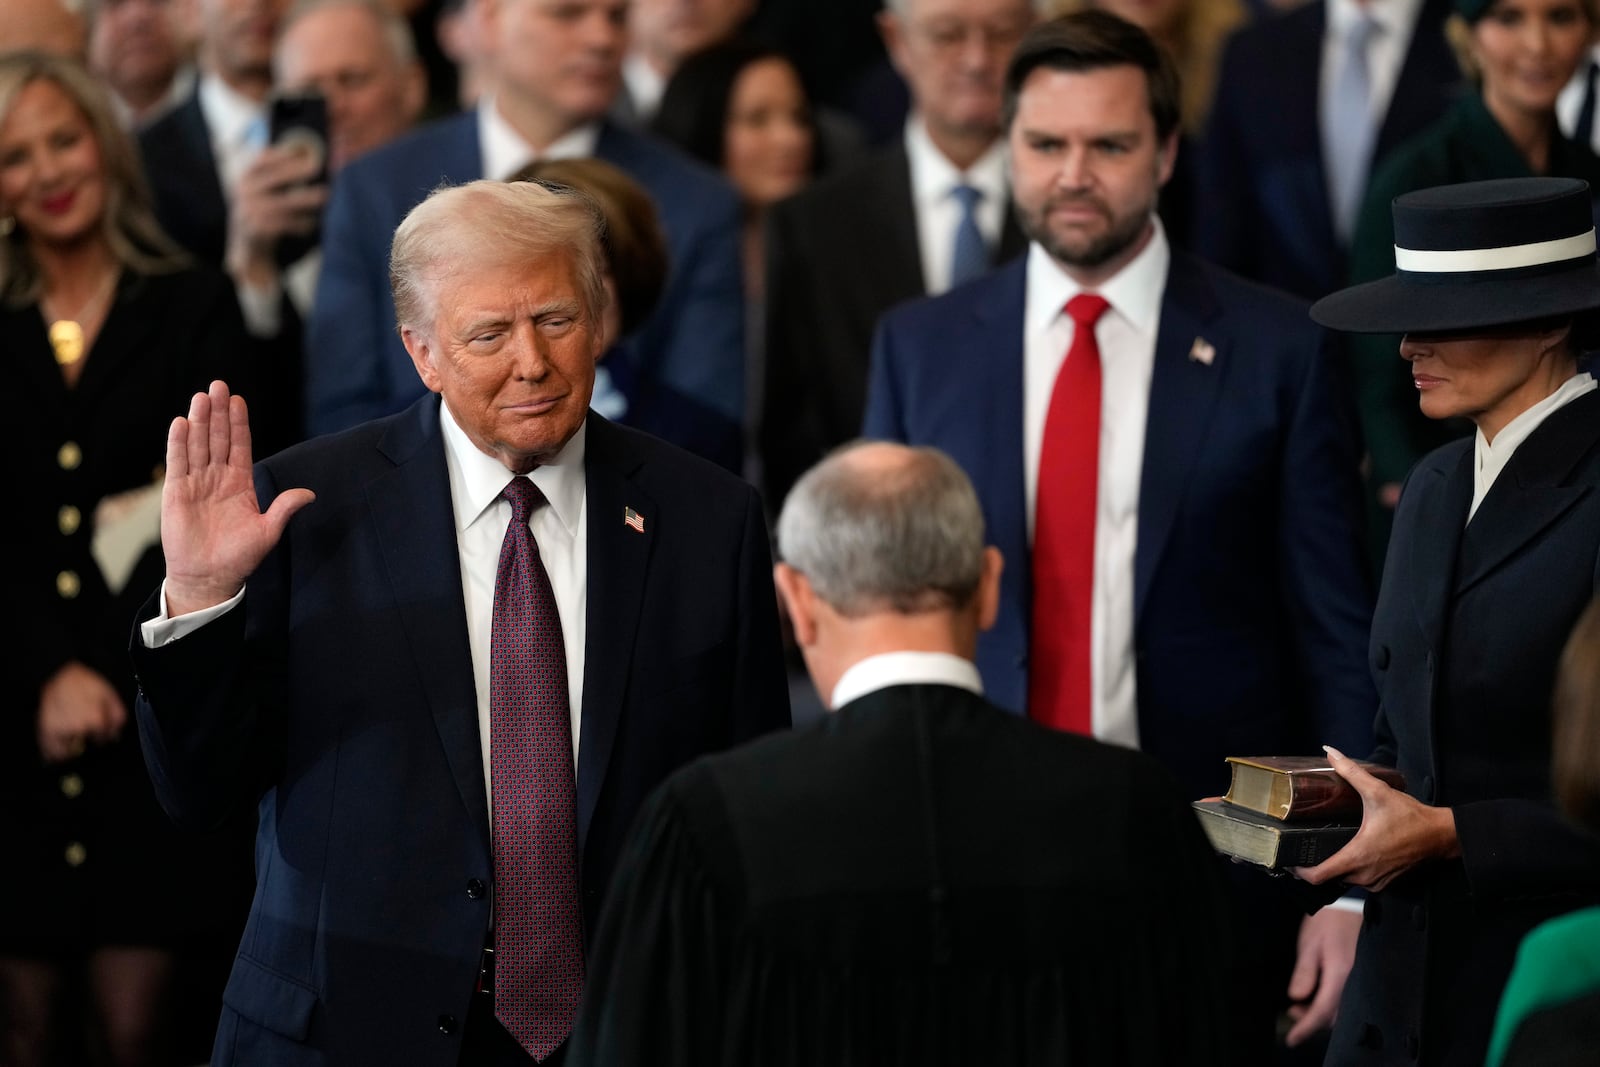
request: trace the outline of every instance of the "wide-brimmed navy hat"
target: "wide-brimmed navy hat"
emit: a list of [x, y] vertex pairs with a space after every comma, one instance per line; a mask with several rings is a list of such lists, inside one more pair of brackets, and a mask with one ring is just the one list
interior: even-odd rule
[[1472, 182], [1429, 188], [1402, 195], [1393, 200], [1396, 271], [1390, 277], [1341, 290], [1318, 301], [1311, 308], [1312, 319], [1326, 327], [1354, 333], [1426, 333], [1458, 331], [1553, 317], [1600, 308], [1600, 279], [1589, 185], [1580, 179], [1541, 177]]

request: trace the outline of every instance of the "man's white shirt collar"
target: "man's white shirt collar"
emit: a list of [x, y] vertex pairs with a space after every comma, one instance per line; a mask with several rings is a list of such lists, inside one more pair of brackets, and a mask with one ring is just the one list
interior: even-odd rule
[[259, 135], [264, 145], [266, 131], [264, 126], [256, 127], [265, 117], [265, 106], [238, 92], [215, 75], [207, 73], [199, 77], [198, 96], [200, 108], [215, 150], [231, 153], [244, 146], [249, 138]]
[[[1171, 259], [1171, 252], [1160, 219], [1152, 215], [1153, 231], [1144, 248], [1116, 275], [1093, 290], [1108, 301], [1111, 311], [1119, 315], [1141, 334], [1154, 335], [1159, 325], [1161, 305]], [[1027, 295], [1025, 306], [1032, 321], [1025, 323], [1025, 336], [1033, 336], [1047, 329], [1063, 313], [1067, 302], [1084, 291], [1084, 287], [1064, 271], [1041, 245], [1033, 241], [1029, 247], [1026, 273]]]
[[535, 160], [585, 158], [593, 156], [598, 143], [601, 128], [598, 121], [579, 126], [565, 134], [540, 151], [528, 142], [500, 113], [493, 97], [486, 97], [476, 108], [483, 176], [500, 180], [507, 179]]
[[910, 172], [913, 198], [921, 208], [949, 199], [952, 188], [958, 184], [967, 184], [982, 191], [986, 203], [1003, 204], [1008, 200], [1005, 160], [1005, 146], [1003, 138], [997, 138], [987, 151], [964, 171], [958, 169], [934, 144], [920, 115], [914, 112], [906, 121], [905, 144]]
[[635, 116], [641, 120], [646, 120], [658, 112], [667, 81], [641, 53], [631, 50], [623, 59], [622, 76]]
[[[487, 510], [494, 506], [512, 476], [500, 461], [478, 449], [455, 419], [447, 404], [441, 399], [440, 416], [450, 480], [455, 523], [458, 533], [476, 521]], [[576, 537], [586, 490], [584, 467], [587, 419], [557, 454], [533, 470], [528, 476], [541, 491], [564, 528]]]
[[918, 684], [939, 684], [957, 687], [981, 696], [983, 692], [980, 675], [974, 663], [954, 654], [939, 652], [902, 651], [874, 655], [859, 661], [846, 670], [834, 687], [829, 706], [834, 710], [871, 693], [892, 686]]

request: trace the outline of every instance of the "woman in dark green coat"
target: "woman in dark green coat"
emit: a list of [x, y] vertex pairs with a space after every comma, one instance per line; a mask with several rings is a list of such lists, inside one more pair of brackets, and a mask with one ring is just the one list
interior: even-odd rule
[[[1396, 196], [1419, 189], [1468, 181], [1542, 175], [1581, 178], [1600, 191], [1600, 158], [1562, 135], [1556, 121], [1555, 100], [1583, 61], [1598, 23], [1595, 0], [1459, 0], [1446, 31], [1477, 91], [1465, 95], [1435, 123], [1390, 156], [1373, 174], [1351, 243], [1351, 284], [1387, 277], [1395, 265], [1391, 205]], [[1368, 478], [1373, 506], [1374, 560], [1381, 562], [1400, 486], [1412, 463], [1434, 447], [1471, 429], [1464, 420], [1431, 421], [1420, 414], [1414, 384], [1397, 356], [1399, 336], [1377, 335], [1350, 339], [1349, 347], [1370, 464]]]

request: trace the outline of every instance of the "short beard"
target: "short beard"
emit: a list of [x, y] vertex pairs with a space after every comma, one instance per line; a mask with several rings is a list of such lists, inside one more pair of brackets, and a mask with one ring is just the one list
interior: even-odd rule
[[1053, 204], [1047, 203], [1043, 210], [1037, 212], [1017, 206], [1019, 224], [1026, 236], [1037, 243], [1059, 263], [1072, 267], [1092, 270], [1118, 258], [1143, 236], [1154, 209], [1153, 204], [1144, 211], [1120, 220], [1113, 219], [1111, 227], [1100, 236], [1069, 245], [1049, 230], [1045, 217]]

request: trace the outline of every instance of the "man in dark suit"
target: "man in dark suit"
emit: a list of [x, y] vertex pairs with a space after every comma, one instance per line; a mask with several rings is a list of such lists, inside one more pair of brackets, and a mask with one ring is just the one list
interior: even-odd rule
[[625, 832], [646, 793], [687, 759], [788, 724], [763, 510], [753, 489], [723, 470], [588, 411], [605, 299], [595, 209], [582, 194], [488, 180], [438, 192], [407, 216], [393, 242], [399, 331], [429, 394], [403, 412], [281, 452], [251, 470], [245, 403], [215, 382], [172, 427], [162, 521], [168, 574], [132, 643], [144, 695], [136, 711], [158, 798], [179, 822], [211, 824], [239, 805], [259, 801], [256, 897], [226, 991], [216, 1064], [513, 1064], [558, 1057], [582, 986], [584, 933], [592, 929]]
[[[897, 302], [939, 292], [1021, 252], [1026, 243], [1009, 209], [1000, 123], [1000, 81], [1011, 49], [1035, 17], [1032, 0], [895, 0], [878, 16], [889, 53], [913, 94], [914, 110], [898, 143], [773, 207], [769, 217], [765, 392], [759, 429], [766, 497], [775, 509], [795, 479], [830, 448], [855, 436], [861, 425], [872, 333], [880, 316]], [[959, 186], [978, 191], [971, 212], [978, 236], [976, 261], [957, 256], [967, 204], [955, 193]]]
[[[1251, 279], [1315, 300], [1346, 283], [1353, 208], [1359, 206], [1367, 178], [1388, 153], [1442, 114], [1462, 74], [1442, 30], [1452, 0], [1314, 0], [1247, 26], [1230, 38], [1220, 63], [1217, 88], [1200, 155], [1194, 216], [1196, 252]], [[1369, 127], [1354, 134], [1357, 147], [1335, 148], [1343, 135], [1329, 126], [1347, 105], [1364, 111]], [[1365, 98], [1349, 100], [1362, 80], [1341, 78], [1348, 48], [1360, 46], [1366, 62]], [[1345, 179], [1329, 156], [1330, 150], [1341, 156], [1356, 153], [1345, 194], [1330, 187]], [[1361, 41], [1354, 40], [1358, 27], [1369, 27]]]
[[1147, 755], [1029, 724], [987, 702], [972, 657], [978, 635], [997, 615], [1002, 558], [985, 541], [980, 502], [961, 468], [937, 450], [877, 442], [848, 446], [803, 476], [781, 510], [776, 577], [813, 679], [834, 712], [815, 726], [699, 761], [669, 779], [639, 818], [604, 916], [572, 1059], [581, 1065], [929, 1063], [1230, 1064], [1225, 1004], [1231, 946], [1219, 912], [1222, 881], [1191, 810], [1169, 774]]
[[605, 117], [619, 89], [627, 6], [624, 0], [487, 0], [483, 16], [497, 78], [495, 93], [469, 112], [433, 123], [349, 166], [336, 187], [326, 216], [323, 264], [308, 335], [308, 430], [327, 432], [405, 407], [421, 390], [393, 326], [388, 280], [388, 243], [401, 217], [439, 184], [510, 176], [535, 159], [592, 155], [618, 166], [643, 184], [656, 201], [668, 241], [672, 270], [657, 311], [605, 361], [627, 407], [621, 419], [736, 470], [741, 466], [744, 401], [744, 315], [739, 253], [740, 211], [735, 193], [721, 178], [658, 141], [617, 126]]
[[[1016, 712], [1151, 752], [1169, 767], [1193, 799], [1224, 791], [1227, 755], [1307, 751], [1328, 737], [1344, 737], [1358, 755], [1370, 750], [1375, 699], [1363, 665], [1372, 598], [1359, 533], [1358, 445], [1352, 406], [1325, 340], [1299, 303], [1170, 249], [1153, 208], [1174, 160], [1178, 119], [1177, 72], [1145, 33], [1116, 17], [1092, 10], [1039, 25], [1020, 44], [1005, 79], [1014, 204], [1032, 244], [1026, 257], [965, 288], [890, 312], [876, 337], [865, 434], [945, 448], [967, 469], [979, 489], [992, 538], [1009, 560], [997, 626], [980, 639], [976, 658], [992, 700]], [[1250, 969], [1254, 1004], [1281, 1006], [1299, 918], [1257, 878], [1235, 885], [1261, 958]], [[1327, 909], [1310, 918], [1295, 998], [1311, 995], [1320, 967], [1347, 956], [1358, 915]], [[1296, 1040], [1330, 1019], [1336, 1003], [1316, 1000]]]

